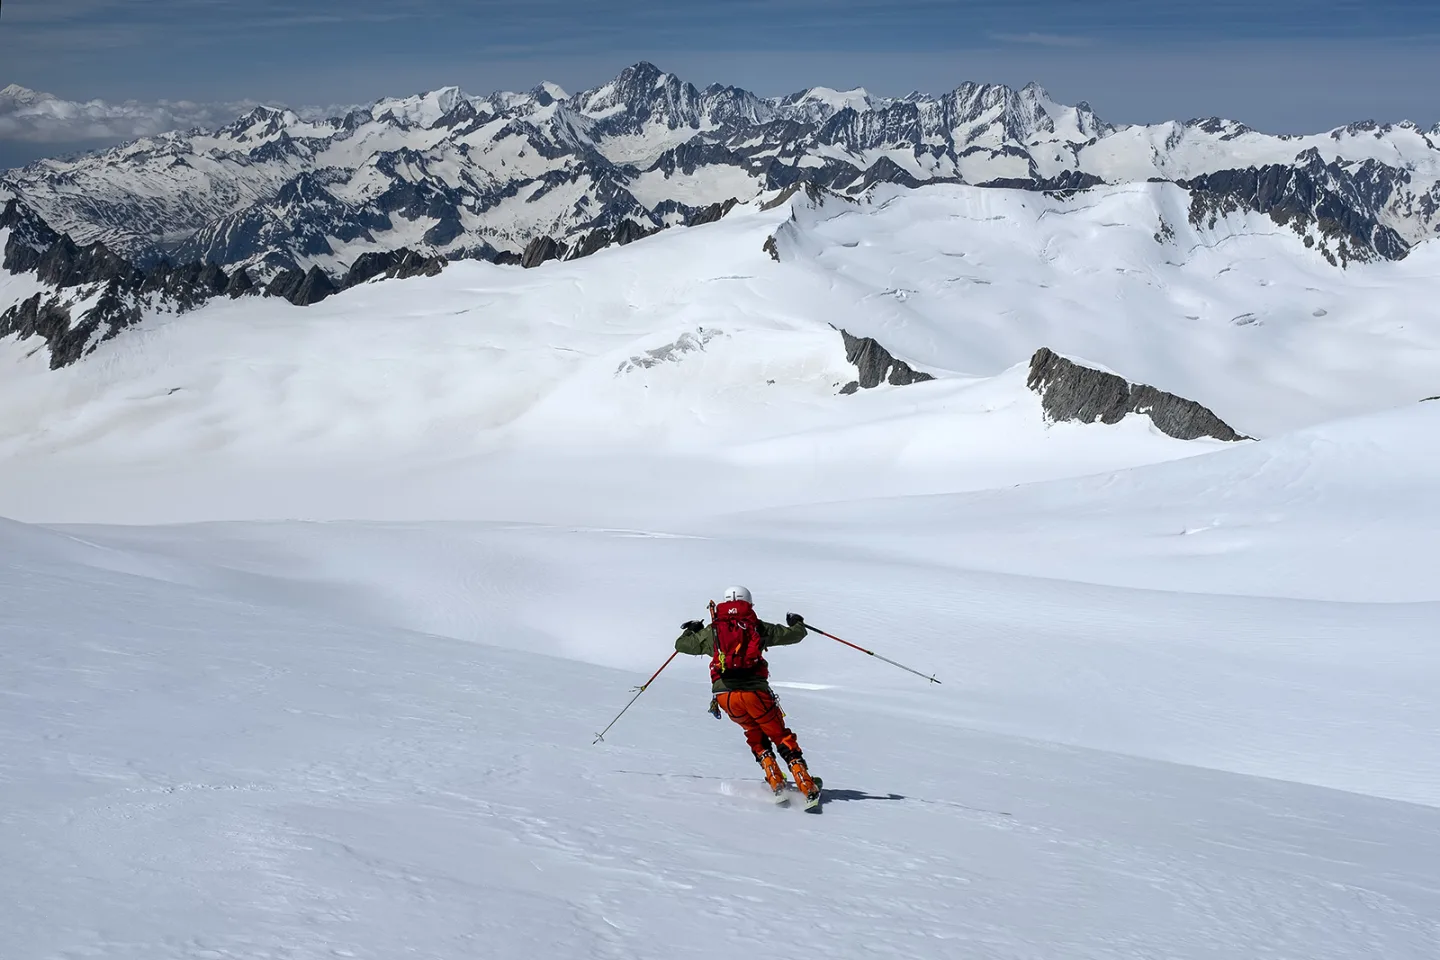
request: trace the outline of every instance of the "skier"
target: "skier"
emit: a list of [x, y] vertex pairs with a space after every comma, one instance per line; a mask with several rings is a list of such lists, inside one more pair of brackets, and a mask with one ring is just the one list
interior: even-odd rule
[[710, 711], [718, 718], [721, 710], [743, 728], [748, 745], [764, 771], [766, 781], [778, 797], [782, 795], [787, 782], [773, 751], [777, 749], [792, 773], [796, 788], [813, 804], [819, 800], [820, 788], [810, 775], [795, 734], [784, 724], [784, 715], [768, 682], [768, 665], [762, 653], [768, 647], [799, 643], [808, 634], [802, 616], [788, 612], [785, 626], [763, 622], [755, 615], [750, 591], [742, 586], [728, 587], [720, 604], [711, 603], [712, 625], [696, 620], [686, 622], [674, 648], [681, 654], [710, 656], [713, 699]]

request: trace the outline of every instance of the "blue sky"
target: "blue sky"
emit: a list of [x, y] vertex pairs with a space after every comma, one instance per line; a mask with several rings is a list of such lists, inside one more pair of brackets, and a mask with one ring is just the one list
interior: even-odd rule
[[1137, 0], [712, 0], [705, 2], [542, 0], [476, 2], [335, 0], [8, 0], [0, 13], [0, 87], [11, 81], [71, 98], [234, 100], [249, 98], [298, 104], [358, 102], [455, 83], [473, 92], [527, 88], [546, 78], [572, 90], [597, 84], [638, 59], [648, 59], [700, 85], [718, 80], [772, 95], [815, 84], [868, 87], [876, 93], [940, 92], [968, 79], [1019, 84], [1036, 79], [1063, 101], [1087, 100], [1106, 119], [1129, 123], [1221, 114], [1275, 132], [1313, 131], [1357, 119], [1440, 121], [1440, 3], [1435, 0], [1265, 0], [1166, 3]]

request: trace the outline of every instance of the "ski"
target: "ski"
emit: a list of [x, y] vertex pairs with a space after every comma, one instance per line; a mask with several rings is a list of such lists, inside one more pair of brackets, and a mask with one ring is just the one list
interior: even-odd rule
[[819, 813], [821, 807], [823, 796], [823, 780], [818, 777], [812, 777], [816, 789], [815, 796], [807, 798], [804, 808], [806, 812]]
[[[814, 812], [818, 813], [822, 804], [823, 796], [823, 779], [818, 777], [812, 777], [817, 789], [817, 794], [813, 797], [807, 797], [805, 800], [804, 810], [807, 812]], [[785, 785], [788, 790], [799, 793], [798, 788], [792, 783], [787, 781]]]

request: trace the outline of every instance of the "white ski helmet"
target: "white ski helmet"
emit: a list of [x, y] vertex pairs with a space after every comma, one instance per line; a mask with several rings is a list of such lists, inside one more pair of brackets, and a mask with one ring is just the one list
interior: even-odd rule
[[743, 601], [747, 603], [752, 603], [752, 596], [749, 590], [743, 586], [731, 586], [726, 589], [723, 596], [724, 602], [739, 601]]

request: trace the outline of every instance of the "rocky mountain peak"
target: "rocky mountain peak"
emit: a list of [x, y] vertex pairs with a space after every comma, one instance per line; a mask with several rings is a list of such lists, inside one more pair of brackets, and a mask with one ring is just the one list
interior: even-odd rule
[[371, 108], [372, 117], [385, 120], [402, 129], [429, 129], [471, 100], [458, 86], [446, 86], [413, 96], [400, 98], [387, 98], [377, 101]]
[[624, 69], [616, 78], [597, 88], [580, 94], [574, 99], [582, 113], [605, 124], [611, 132], [636, 132], [651, 117], [673, 128], [689, 124], [694, 117], [694, 104], [700, 98], [697, 89], [645, 60]]
[[275, 203], [280, 206], [301, 206], [315, 204], [330, 206], [340, 202], [325, 187], [319, 176], [307, 171], [282, 184], [276, 196]]
[[17, 84], [11, 83], [0, 90], [0, 98], [6, 99], [18, 104], [29, 104], [46, 100], [56, 99], [52, 95], [35, 91]]
[[[1084, 104], [1059, 104], [1041, 85], [962, 84], [943, 96], [876, 97], [864, 90], [815, 86], [775, 99], [716, 82], [701, 88], [642, 60], [605, 83], [571, 96], [555, 85], [473, 98], [454, 86], [376, 103], [328, 121], [305, 120], [275, 107], [257, 107], [211, 136], [167, 134], [74, 160], [49, 161], [0, 176], [0, 197], [10, 192], [81, 244], [98, 241], [137, 264], [173, 257], [249, 270], [264, 284], [280, 270], [345, 272], [361, 253], [406, 248], [423, 257], [516, 259], [541, 235], [586, 251], [626, 222], [646, 231], [692, 222], [717, 205], [804, 182], [856, 197], [882, 182], [911, 188], [944, 181], [1055, 192], [1154, 178], [1176, 181], [1199, 197], [1196, 216], [1206, 220], [1239, 209], [1271, 213], [1327, 243], [1336, 261], [1398, 255], [1440, 227], [1440, 146], [1410, 127], [1355, 126], [1356, 133], [1287, 138], [1266, 136], [1220, 118], [1127, 129], [1123, 142], [1110, 139], [1117, 131]], [[1245, 166], [1234, 160], [1228, 141], [1245, 135]]]
[[291, 111], [281, 108], [258, 106], [221, 130], [221, 133], [241, 142], [259, 138], [268, 138], [282, 131], [286, 127], [299, 121], [298, 116]]
[[652, 62], [641, 60], [621, 70], [615, 82], [623, 89], [643, 91], [656, 88], [679, 80], [664, 72]]

